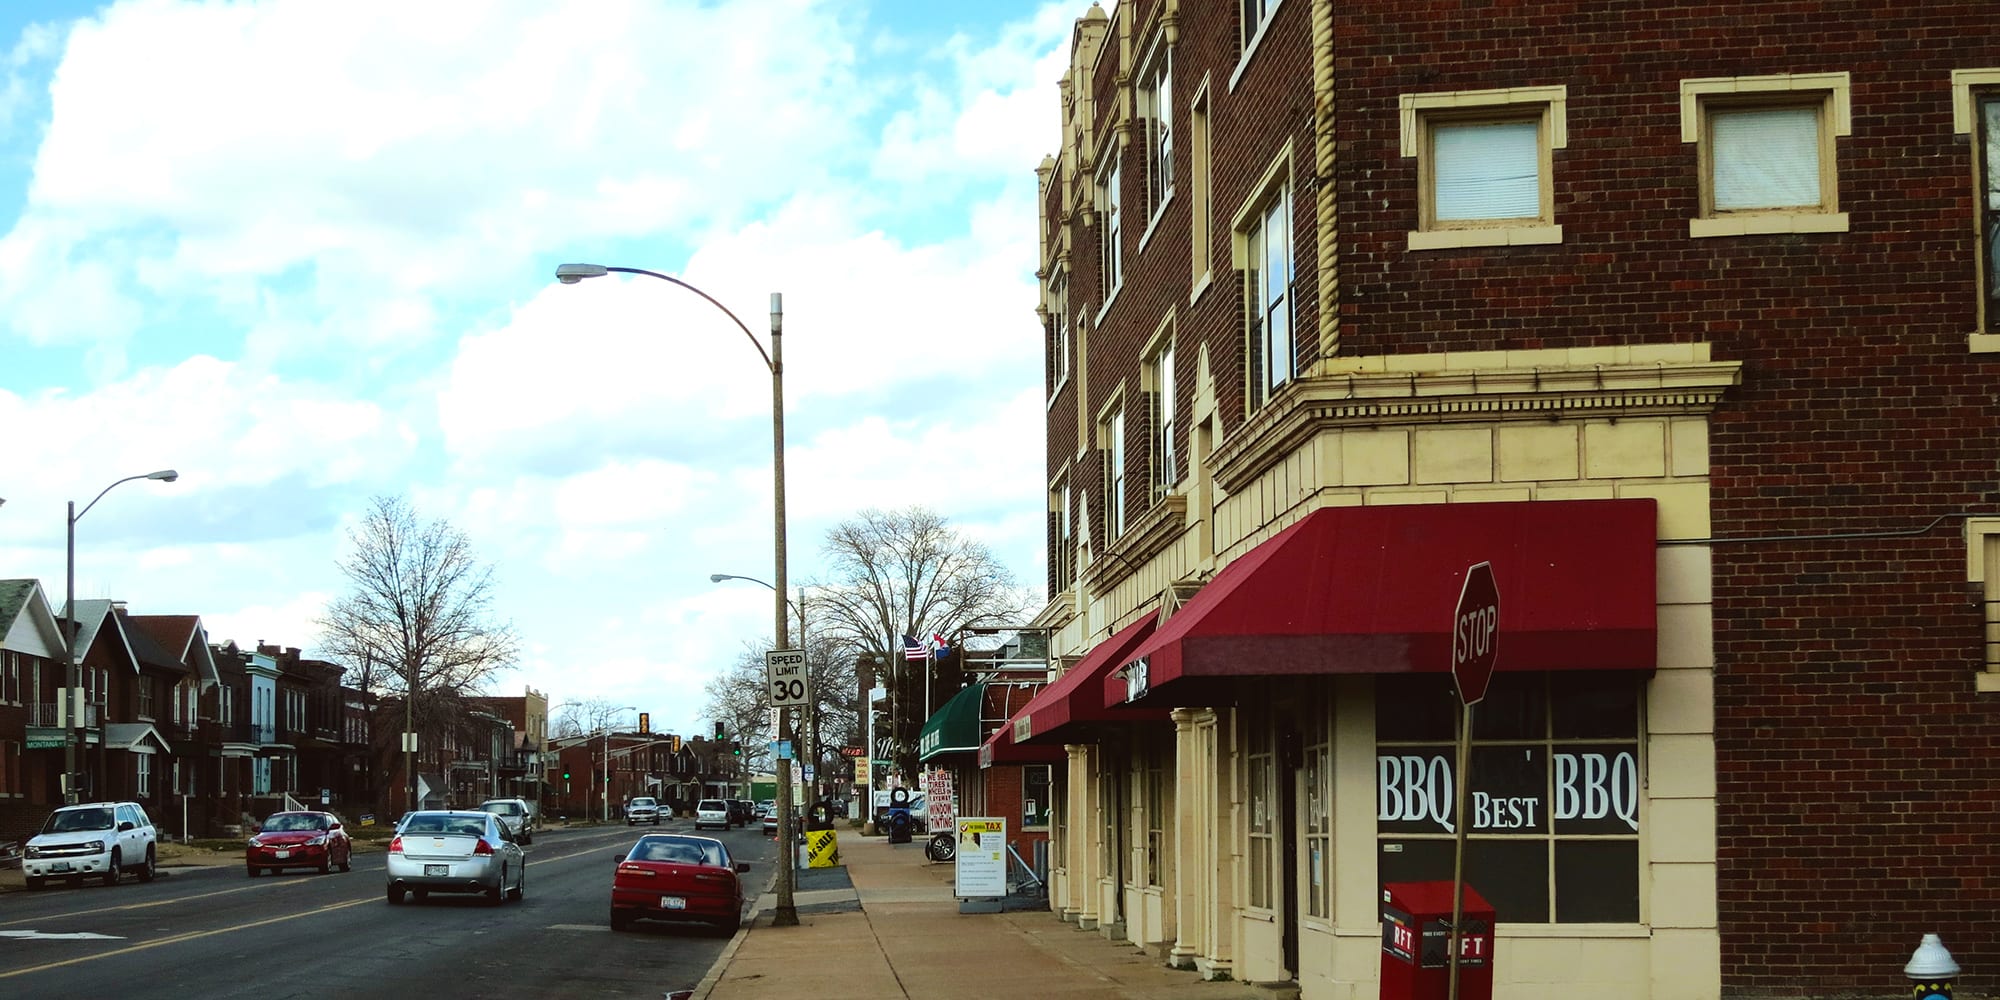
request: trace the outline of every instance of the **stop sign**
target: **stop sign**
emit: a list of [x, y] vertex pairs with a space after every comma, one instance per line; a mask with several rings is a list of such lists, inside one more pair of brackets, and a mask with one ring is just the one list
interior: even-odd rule
[[1497, 587], [1490, 563], [1482, 562], [1468, 567], [1452, 620], [1451, 670], [1462, 704], [1471, 705], [1483, 700], [1493, 671], [1497, 655], [1498, 597]]

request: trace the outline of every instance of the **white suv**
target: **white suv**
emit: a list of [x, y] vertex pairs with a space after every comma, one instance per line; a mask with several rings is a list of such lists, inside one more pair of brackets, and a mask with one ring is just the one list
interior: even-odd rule
[[626, 807], [626, 821], [629, 826], [643, 822], [658, 826], [660, 822], [660, 809], [655, 798], [649, 797], [634, 797]]
[[516, 797], [487, 800], [479, 806], [480, 810], [492, 813], [499, 817], [514, 837], [524, 845], [532, 843], [535, 817], [533, 808], [526, 800]]
[[156, 858], [156, 831], [144, 808], [136, 802], [103, 802], [57, 808], [26, 844], [23, 858], [26, 886], [38, 890], [51, 878], [78, 880], [87, 877], [101, 877], [106, 885], [116, 885], [123, 871], [135, 872], [143, 882], [154, 879]]
[[732, 823], [727, 802], [720, 799], [704, 799], [699, 801], [695, 814], [695, 829], [699, 831], [711, 825], [727, 831]]

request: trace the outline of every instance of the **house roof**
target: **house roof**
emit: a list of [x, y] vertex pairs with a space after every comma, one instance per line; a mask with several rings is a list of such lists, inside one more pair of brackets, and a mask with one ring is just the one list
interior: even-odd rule
[[26, 615], [36, 619], [44, 641], [53, 655], [60, 655], [63, 638], [61, 629], [36, 578], [0, 580], [0, 643], [4, 643], [14, 628]]
[[114, 616], [123, 627], [127, 639], [139, 663], [155, 669], [182, 674], [191, 673], [190, 668], [182, 659], [171, 651], [171, 647], [161, 641], [157, 629], [149, 627], [150, 623], [141, 616], [122, 615]]
[[0, 635], [4, 635], [9, 625], [18, 617], [40, 584], [36, 579], [0, 579]]
[[136, 674], [140, 660], [139, 652], [133, 646], [124, 628], [115, 619], [116, 602], [108, 599], [84, 599], [73, 602], [76, 642], [79, 663], [86, 660], [107, 620], [113, 621], [109, 635], [118, 645], [111, 655], [123, 657]]

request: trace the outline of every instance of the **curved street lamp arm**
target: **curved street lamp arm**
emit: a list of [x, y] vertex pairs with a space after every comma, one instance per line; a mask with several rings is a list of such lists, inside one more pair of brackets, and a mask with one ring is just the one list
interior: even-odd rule
[[118, 480], [107, 486], [80, 511], [73, 515], [70, 519], [72, 523], [82, 517], [113, 488], [126, 482], [142, 479], [156, 479], [171, 482], [177, 478], [177, 474], [172, 470], [162, 470], [155, 472], [130, 476]]
[[606, 266], [605, 270], [610, 272], [640, 274], [646, 275], [666, 281], [683, 288], [699, 296], [721, 311], [731, 319], [748, 338], [763, 360], [767, 368], [775, 372], [776, 366], [770, 355], [745, 324], [727, 307], [704, 291], [682, 280], [663, 273], [640, 268], [617, 266]]

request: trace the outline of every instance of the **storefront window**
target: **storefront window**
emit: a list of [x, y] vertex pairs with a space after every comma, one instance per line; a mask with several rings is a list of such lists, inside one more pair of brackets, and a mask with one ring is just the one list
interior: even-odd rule
[[1119, 830], [1123, 817], [1119, 793], [1125, 767], [1107, 759], [1099, 783], [1099, 806], [1100, 826], [1099, 849], [1099, 872], [1102, 877], [1113, 878], [1121, 873], [1118, 855], [1121, 840]]
[[1164, 791], [1164, 773], [1158, 749], [1148, 750], [1144, 773], [1145, 789], [1146, 854], [1145, 861], [1146, 874], [1145, 883], [1150, 886], [1162, 886], [1161, 861], [1164, 855], [1164, 818], [1165, 814]]
[[1046, 765], [1029, 765], [1022, 768], [1022, 822], [1025, 829], [1050, 826], [1052, 809], [1050, 768]]
[[[1639, 918], [1639, 795], [1644, 782], [1641, 746], [1641, 680], [1624, 674], [1500, 673], [1476, 710], [1470, 762], [1466, 880], [1494, 905], [1499, 920], [1513, 923], [1636, 922]], [[1451, 879], [1455, 829], [1455, 721], [1459, 711], [1449, 676], [1382, 677], [1377, 683], [1378, 880], [1384, 882]]]
[[1254, 908], [1269, 909], [1273, 907], [1272, 893], [1275, 821], [1274, 761], [1269, 738], [1253, 737], [1257, 744], [1248, 758], [1246, 798], [1249, 840], [1248, 864], [1249, 868], [1249, 905]]
[[1305, 887], [1307, 916], [1322, 918], [1330, 917], [1331, 816], [1330, 805], [1331, 744], [1329, 719], [1325, 713], [1310, 713], [1305, 723], [1305, 824], [1306, 828]]

